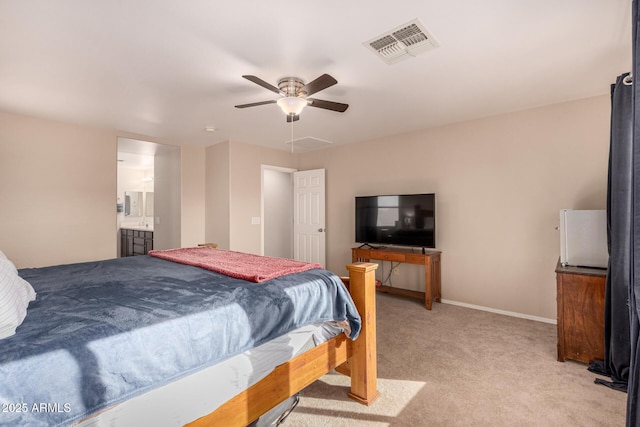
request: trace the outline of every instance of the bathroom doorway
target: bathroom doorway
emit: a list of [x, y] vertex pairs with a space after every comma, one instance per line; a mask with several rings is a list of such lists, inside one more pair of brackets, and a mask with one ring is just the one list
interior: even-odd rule
[[[180, 247], [181, 235], [181, 183], [180, 172], [181, 164], [179, 147], [126, 138], [118, 138], [117, 219], [118, 255], [144, 254], [150, 249], [166, 249]], [[134, 247], [131, 241], [128, 248], [123, 249], [124, 235], [122, 230], [132, 230], [142, 232], [147, 237], [143, 246]]]

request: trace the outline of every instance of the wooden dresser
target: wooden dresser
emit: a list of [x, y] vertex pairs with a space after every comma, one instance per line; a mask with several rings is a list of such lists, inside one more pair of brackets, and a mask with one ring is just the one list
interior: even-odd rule
[[563, 362], [567, 359], [588, 363], [593, 360], [604, 360], [604, 313], [606, 269], [565, 266], [564, 268], [559, 261], [556, 267], [557, 291], [557, 329], [558, 333], [557, 352], [558, 361]]

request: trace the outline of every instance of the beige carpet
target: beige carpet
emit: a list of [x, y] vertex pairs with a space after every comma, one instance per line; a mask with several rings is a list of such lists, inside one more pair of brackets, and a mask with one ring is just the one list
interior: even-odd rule
[[300, 404], [285, 422], [284, 426], [502, 426], [625, 426], [626, 394], [594, 383], [595, 375], [587, 370], [585, 364], [569, 361], [561, 363], [556, 360], [556, 326], [444, 304], [435, 303], [432, 311], [426, 311], [420, 301], [378, 293], [378, 387], [382, 395], [371, 407], [362, 406], [347, 398], [349, 379], [339, 374], [329, 373], [302, 392]]

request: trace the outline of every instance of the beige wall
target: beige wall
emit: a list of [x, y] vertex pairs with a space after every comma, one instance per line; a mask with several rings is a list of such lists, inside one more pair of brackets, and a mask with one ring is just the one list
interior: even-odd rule
[[182, 188], [181, 195], [182, 199], [181, 228], [181, 247], [188, 247], [195, 246], [200, 243], [204, 243], [205, 235], [205, 176], [206, 170], [205, 155], [206, 151], [204, 147], [190, 146], [181, 146], [181, 176]]
[[0, 112], [0, 238], [0, 248], [20, 268], [111, 258], [116, 255], [116, 137], [111, 133]]
[[[435, 192], [437, 196], [437, 247], [443, 251], [443, 299], [550, 319], [556, 314], [554, 268], [559, 254], [558, 213], [560, 208], [601, 209], [605, 207], [610, 108], [608, 95], [526, 111], [297, 155], [233, 141], [207, 148], [182, 145], [181, 244], [185, 246], [213, 240], [225, 248], [259, 254], [261, 246], [261, 225], [251, 225], [251, 217], [261, 217], [261, 165], [303, 169], [325, 168], [327, 172], [327, 268], [342, 274], [354, 242], [354, 196], [386, 193]], [[103, 131], [0, 112], [0, 247], [20, 268], [116, 257], [116, 142], [119, 135], [114, 131]], [[421, 271], [418, 267], [404, 266], [393, 282], [415, 289], [421, 285]]]
[[206, 153], [206, 241], [217, 243], [220, 248], [258, 254], [262, 252], [262, 229], [260, 224], [252, 224], [252, 217], [261, 218], [261, 187], [262, 183], [261, 170], [263, 165], [294, 168], [297, 159], [296, 155], [280, 150], [275, 150], [235, 141], [228, 141], [208, 147]]
[[154, 196], [154, 222], [153, 249], [162, 250], [181, 247], [182, 223], [182, 189], [184, 185], [182, 178], [181, 149], [177, 146], [175, 149], [163, 150], [158, 151], [154, 157], [154, 185], [155, 189]]
[[218, 247], [222, 249], [230, 249], [230, 195], [229, 172], [229, 142], [224, 142], [206, 148], [205, 189], [205, 238], [206, 242], [218, 244]]
[[[18, 268], [36, 267], [117, 257], [117, 217], [116, 213], [117, 171], [117, 140], [120, 136], [166, 144], [170, 142], [129, 134], [122, 135], [113, 130], [103, 130], [0, 112], [0, 231], [0, 249], [12, 259]], [[184, 145], [180, 149], [183, 163], [189, 166], [182, 168], [181, 205], [181, 242], [184, 247], [204, 241], [204, 182], [205, 164], [203, 159], [204, 148]]]
[[261, 240], [261, 224], [252, 224], [252, 217], [261, 217], [261, 166], [265, 165], [289, 168], [295, 168], [297, 156], [287, 151], [270, 149], [253, 145], [232, 141], [229, 148], [229, 185], [230, 193], [229, 206], [230, 220], [229, 224], [230, 240], [230, 249], [249, 253], [260, 254], [262, 249]]
[[[549, 319], [556, 318], [556, 290], [554, 270], [559, 254], [558, 218], [560, 208], [605, 209], [610, 108], [608, 95], [536, 109], [304, 154], [300, 156], [299, 170], [325, 167], [327, 172], [327, 257], [329, 269], [341, 273], [350, 258], [350, 249], [354, 244], [354, 195], [435, 192], [437, 248], [442, 251], [442, 295], [447, 300]], [[403, 266], [393, 281], [409, 288], [423, 286], [422, 274], [417, 267]]]

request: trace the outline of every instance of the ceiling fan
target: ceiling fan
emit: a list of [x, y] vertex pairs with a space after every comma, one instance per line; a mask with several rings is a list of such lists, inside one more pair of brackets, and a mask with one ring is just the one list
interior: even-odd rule
[[313, 107], [325, 109], [338, 112], [345, 112], [350, 105], [341, 103], [313, 98], [309, 98], [309, 96], [336, 84], [337, 80], [328, 74], [324, 74], [309, 83], [305, 84], [302, 79], [295, 77], [285, 77], [279, 80], [276, 87], [257, 77], [252, 75], [243, 75], [242, 77], [267, 89], [282, 96], [279, 99], [236, 105], [235, 108], [244, 108], [276, 103], [283, 111], [287, 116], [287, 122], [298, 121], [300, 112], [308, 105]]

